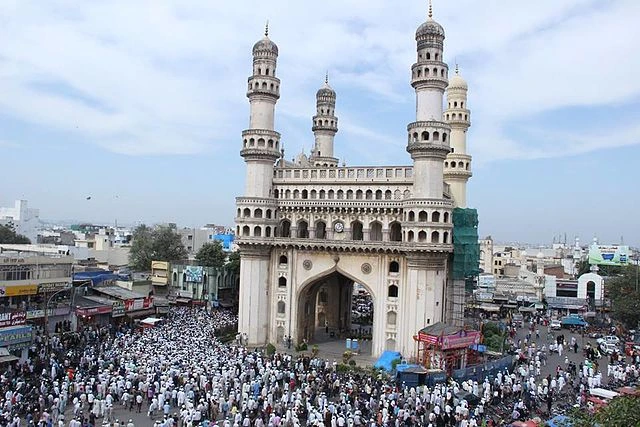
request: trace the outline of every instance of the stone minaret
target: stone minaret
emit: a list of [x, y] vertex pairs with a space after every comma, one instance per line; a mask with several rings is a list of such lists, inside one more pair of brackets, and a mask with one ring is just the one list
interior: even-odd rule
[[338, 120], [335, 115], [336, 93], [328, 84], [328, 73], [323, 87], [318, 90], [316, 96], [316, 114], [313, 118], [313, 124], [312, 129], [314, 133], [315, 143], [310, 159], [313, 165], [317, 167], [337, 167], [338, 163], [338, 159], [334, 157], [334, 137], [338, 130]]
[[447, 91], [447, 107], [444, 116], [451, 129], [451, 135], [450, 140], [451, 148], [451, 152], [447, 157], [444, 164], [444, 179], [450, 186], [451, 195], [456, 207], [466, 208], [466, 186], [467, 182], [472, 175], [471, 168], [471, 156], [467, 154], [466, 145], [466, 141], [467, 131], [470, 126], [470, 111], [467, 104], [467, 95], [468, 87], [466, 82], [460, 75], [456, 65], [456, 73], [450, 81]]
[[237, 211], [236, 217], [238, 242], [241, 252], [240, 295], [238, 332], [247, 336], [243, 343], [250, 345], [263, 345], [267, 344], [270, 309], [268, 286], [269, 282], [271, 241], [277, 225], [276, 204], [272, 192], [274, 163], [280, 156], [280, 134], [274, 130], [274, 115], [276, 102], [279, 98], [280, 81], [276, 76], [278, 47], [268, 38], [268, 26], [264, 38], [253, 45], [253, 75], [249, 77], [247, 94], [250, 104], [250, 118], [249, 129], [242, 131], [243, 143], [240, 154], [246, 163], [246, 180], [244, 196], [236, 199]]
[[[430, 5], [428, 19], [416, 30], [417, 60], [411, 67], [411, 84], [416, 94], [416, 121], [408, 125], [408, 142], [407, 149], [413, 160], [413, 183], [411, 196], [403, 200], [403, 240], [409, 244], [406, 250], [406, 282], [402, 289], [400, 298], [403, 309], [400, 314], [399, 325], [400, 330], [417, 331], [425, 326], [448, 320], [447, 284], [448, 258], [453, 249], [451, 235], [452, 230], [451, 215], [452, 202], [445, 198], [443, 176], [444, 160], [450, 151], [449, 140], [450, 128], [443, 120], [443, 96], [448, 83], [448, 66], [443, 60], [444, 28], [433, 19]], [[408, 335], [403, 337], [396, 349], [404, 354], [410, 354], [415, 346], [412, 337]]]
[[411, 155], [414, 162], [413, 177], [413, 198], [441, 199], [443, 195], [443, 162], [450, 150], [449, 139], [450, 128], [443, 120], [443, 96], [448, 83], [448, 66], [443, 60], [443, 46], [445, 35], [443, 27], [432, 18], [431, 5], [428, 20], [420, 26], [416, 32], [417, 50], [417, 62], [413, 64], [411, 84], [416, 93], [416, 121], [408, 125], [408, 143], [407, 150]]

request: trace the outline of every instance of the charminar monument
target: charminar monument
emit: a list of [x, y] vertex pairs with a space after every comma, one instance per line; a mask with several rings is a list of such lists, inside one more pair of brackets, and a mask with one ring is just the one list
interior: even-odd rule
[[466, 185], [471, 175], [471, 157], [466, 150], [466, 134], [471, 122], [467, 101], [467, 84], [456, 69], [452, 77], [443, 58], [445, 31], [434, 19], [430, 5], [427, 20], [416, 29], [416, 61], [410, 68], [411, 86], [415, 90], [416, 116], [407, 126], [407, 165], [341, 167], [334, 149], [334, 139], [339, 129], [336, 105], [337, 95], [326, 80], [316, 95], [316, 112], [311, 121], [315, 143], [309, 155], [299, 154], [293, 162], [284, 161], [283, 136], [274, 129], [275, 106], [280, 96], [277, 62], [279, 50], [266, 31], [264, 37], [253, 46], [253, 69], [246, 88], [251, 110], [249, 125], [242, 133], [241, 156], [247, 165], [244, 194], [236, 199], [237, 242], [241, 252], [239, 331], [246, 335], [249, 346], [281, 343], [285, 336], [292, 337], [294, 344], [306, 340], [311, 343], [328, 328], [337, 332], [351, 328], [351, 299], [354, 283], [360, 284], [371, 294], [374, 306], [371, 350], [374, 357], [386, 350], [396, 350], [408, 357], [415, 354], [416, 346], [413, 337], [420, 329], [439, 321], [460, 323], [464, 286], [452, 279], [453, 239], [452, 209], [466, 206]]

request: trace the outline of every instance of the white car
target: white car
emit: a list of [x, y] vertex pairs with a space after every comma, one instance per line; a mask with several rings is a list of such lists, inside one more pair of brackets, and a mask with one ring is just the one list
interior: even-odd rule
[[612, 344], [616, 346], [620, 345], [620, 339], [616, 336], [604, 336], [606, 337], [599, 338], [595, 341], [599, 344]]
[[600, 346], [604, 353], [604, 354], [609, 355], [615, 352], [620, 353], [620, 350], [617, 345], [610, 343], [604, 343]]
[[552, 319], [550, 323], [550, 326], [552, 330], [560, 330], [562, 327], [561, 321], [557, 319]]

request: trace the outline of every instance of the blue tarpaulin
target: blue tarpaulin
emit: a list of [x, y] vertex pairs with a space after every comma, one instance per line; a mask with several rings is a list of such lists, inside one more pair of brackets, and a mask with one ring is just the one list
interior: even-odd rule
[[129, 276], [124, 275], [116, 274], [111, 271], [102, 270], [104, 271], [97, 271], [79, 272], [73, 274], [73, 282], [86, 282], [91, 281], [93, 285], [97, 285], [105, 281], [110, 280], [120, 280], [125, 281], [130, 279]]
[[550, 427], [570, 427], [573, 425], [568, 417], [563, 415], [558, 415], [546, 422], [545, 426], [546, 425]]
[[373, 366], [378, 369], [383, 369], [388, 372], [392, 371], [392, 362], [397, 359], [401, 359], [402, 357], [400, 352], [390, 351], [384, 351]]

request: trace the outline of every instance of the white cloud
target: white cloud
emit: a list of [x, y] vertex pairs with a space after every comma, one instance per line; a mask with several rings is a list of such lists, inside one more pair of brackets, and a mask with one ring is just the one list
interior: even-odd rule
[[[335, 88], [350, 87], [350, 94], [367, 101], [340, 103], [340, 142], [346, 151], [370, 160], [407, 161], [404, 149], [404, 126], [414, 118], [407, 116], [401, 124], [383, 120], [373, 111], [367, 115], [365, 103], [380, 101], [380, 109], [394, 110], [386, 104], [406, 107], [414, 102], [408, 74], [415, 55], [414, 30], [426, 16], [425, 2], [417, 1], [398, 7], [398, 3], [381, 0], [329, 0], [314, 8], [306, 2], [272, 1], [266, 10], [263, 2], [191, 2], [188, 6], [179, 1], [133, 2], [123, 0], [103, 3], [51, 2], [3, 2], [0, 9], [0, 113], [46, 128], [61, 130], [84, 141], [126, 154], [152, 154], [190, 153], [227, 148], [230, 141], [239, 141], [240, 131], [247, 125], [248, 105], [243, 93], [250, 68], [250, 46], [260, 37], [264, 19], [271, 19], [272, 37], [280, 46], [279, 75], [283, 83], [278, 112], [286, 146], [293, 148], [311, 144], [310, 119], [314, 112], [314, 94], [327, 68]], [[627, 102], [640, 94], [640, 56], [634, 54], [640, 34], [634, 18], [640, 15], [640, 2], [621, 0], [604, 3], [587, 0], [520, 2], [458, 0], [435, 3], [436, 17], [447, 30], [446, 55], [452, 64], [457, 57], [470, 84], [470, 103], [474, 121], [469, 148], [480, 161], [512, 158], [567, 155], [624, 144], [637, 144], [635, 125], [616, 129], [619, 138], [592, 138], [578, 123], [568, 123], [562, 134], [549, 130], [543, 136], [532, 134], [532, 140], [514, 141], [505, 128], [516, 120], [575, 106], [599, 106]], [[537, 149], [540, 139], [564, 142], [558, 149]], [[368, 143], [381, 148], [373, 154]]]

